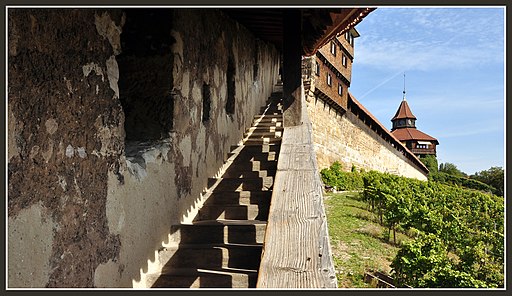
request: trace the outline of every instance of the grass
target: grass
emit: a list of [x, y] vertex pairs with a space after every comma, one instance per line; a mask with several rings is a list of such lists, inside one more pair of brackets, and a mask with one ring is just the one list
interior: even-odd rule
[[409, 239], [406, 235], [397, 232], [397, 245], [393, 244], [391, 234], [391, 241], [388, 241], [388, 230], [377, 223], [377, 217], [368, 210], [367, 204], [359, 199], [359, 192], [345, 192], [341, 193], [325, 193], [325, 205], [328, 223], [330, 239], [339, 288], [372, 288], [369, 283], [364, 282], [364, 273], [369, 270], [380, 271], [387, 274], [391, 272], [390, 265], [398, 250], [400, 242]]

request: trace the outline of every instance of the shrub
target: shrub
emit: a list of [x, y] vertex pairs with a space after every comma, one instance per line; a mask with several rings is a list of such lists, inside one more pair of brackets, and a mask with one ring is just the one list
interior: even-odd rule
[[352, 172], [347, 172], [343, 171], [341, 164], [339, 162], [335, 162], [329, 167], [331, 168], [321, 170], [320, 174], [325, 185], [330, 186], [339, 191], [343, 190], [347, 191], [352, 190], [360, 190], [364, 187], [363, 178], [364, 173], [356, 170], [354, 166], [352, 166]]

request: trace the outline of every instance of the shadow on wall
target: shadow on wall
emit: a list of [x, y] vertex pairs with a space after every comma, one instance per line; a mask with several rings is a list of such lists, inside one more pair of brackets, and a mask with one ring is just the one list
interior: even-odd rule
[[[173, 197], [172, 201], [156, 194], [150, 198], [157, 202], [147, 206], [157, 211], [144, 223], [159, 228], [154, 237], [139, 231], [142, 236], [147, 238], [151, 250], [146, 250], [139, 245], [131, 246], [129, 241], [124, 250], [143, 253], [136, 266], [126, 271], [125, 276], [129, 273], [134, 287], [145, 287], [146, 276], [160, 268], [159, 250], [153, 251], [156, 243], [168, 248], [173, 242], [174, 232], [168, 233], [162, 229], [183, 214], [182, 221], [191, 222], [206, 199], [207, 179], [225, 159], [227, 146], [238, 140], [237, 135], [244, 133], [242, 127], [251, 119], [253, 114], [264, 102], [263, 92], [269, 92], [274, 74], [275, 49], [256, 39], [246, 29], [235, 26], [234, 21], [225, 17], [216, 10], [184, 10], [183, 14], [174, 9], [124, 9], [126, 16], [121, 36], [122, 52], [117, 58], [119, 69], [119, 89], [121, 105], [125, 114], [125, 153], [128, 170], [139, 182], [146, 176], [157, 180], [147, 180], [135, 188], [135, 192], [126, 192], [132, 199], [137, 193], [144, 194], [151, 190], [151, 186], [175, 187], [168, 195]], [[155, 173], [149, 164], [154, 157], [161, 157], [166, 167]], [[174, 185], [163, 184], [167, 167], [175, 175], [168, 180]], [[165, 208], [172, 217], [158, 218], [161, 209]], [[246, 74], [242, 70], [246, 63], [260, 66], [250, 68]], [[201, 32], [189, 35], [191, 29]], [[216, 172], [221, 175], [223, 167]]]
[[269, 210], [280, 145], [251, 145], [249, 142], [269, 134], [276, 135], [273, 139], [259, 140], [273, 143], [281, 139], [282, 127], [262, 126], [257, 129], [251, 129], [246, 133], [245, 146], [232, 146], [232, 151], [218, 174], [219, 178], [210, 178], [207, 190], [200, 195], [206, 200], [197, 213], [190, 221], [172, 227], [167, 240], [155, 254], [153, 261], [148, 261], [148, 269], [141, 271], [141, 278], [133, 283], [135, 287], [165, 287], [169, 288], [206, 287], [256, 287], [257, 276], [262, 253], [263, 241]]

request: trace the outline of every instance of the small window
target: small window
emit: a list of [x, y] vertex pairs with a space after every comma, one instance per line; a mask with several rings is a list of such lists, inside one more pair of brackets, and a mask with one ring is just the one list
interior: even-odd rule
[[331, 42], [331, 52], [335, 57], [336, 55], [336, 44], [333, 42]]
[[342, 57], [342, 64], [346, 69], [347, 65], [347, 58], [345, 54], [343, 54]]
[[338, 93], [341, 97], [343, 94], [343, 87], [341, 83], [339, 83], [338, 86]]
[[318, 62], [316, 62], [315, 65], [315, 74], [318, 76], [320, 76], [320, 66]]
[[332, 86], [332, 78], [330, 73], [327, 73], [327, 84], [330, 86]]
[[203, 83], [202, 94], [203, 105], [202, 114], [202, 122], [204, 123], [209, 121], [210, 120], [211, 100], [211, 92], [209, 84]]
[[233, 55], [231, 54], [228, 59], [227, 71], [226, 75], [227, 79], [227, 98], [225, 108], [227, 114], [231, 114], [231, 115], [235, 113], [235, 104], [236, 98], [235, 100], [236, 85], [235, 81], [236, 73], [236, 67], [234, 61]]
[[345, 34], [345, 38], [348, 42], [349, 44], [353, 46], [354, 38], [354, 37], [351, 33], [347, 31]]

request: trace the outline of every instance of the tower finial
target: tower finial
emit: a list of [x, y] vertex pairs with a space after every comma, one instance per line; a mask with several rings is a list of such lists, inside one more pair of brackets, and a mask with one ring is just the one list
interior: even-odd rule
[[405, 71], [404, 73], [404, 82], [403, 97], [403, 101], [407, 100], [406, 99], [405, 83]]

